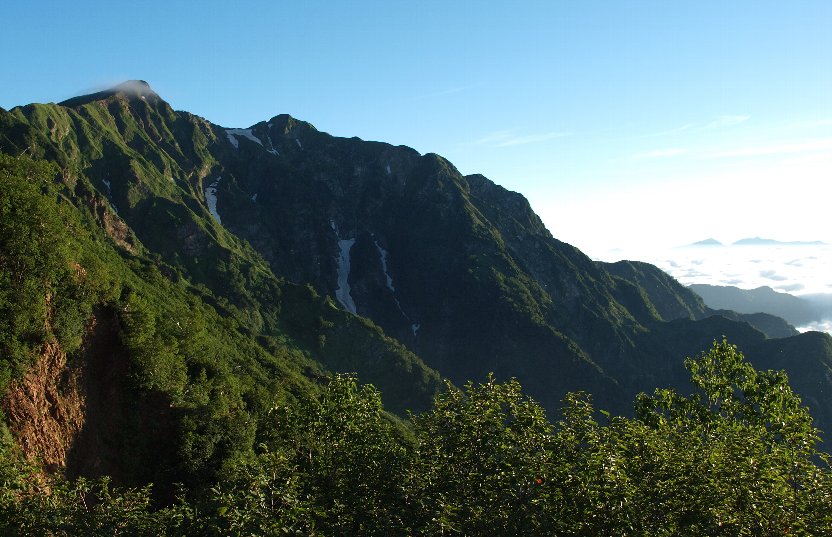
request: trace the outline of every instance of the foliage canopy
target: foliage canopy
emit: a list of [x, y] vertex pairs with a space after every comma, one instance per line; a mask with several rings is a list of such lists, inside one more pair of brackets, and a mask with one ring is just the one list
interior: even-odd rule
[[603, 416], [605, 423], [598, 423], [589, 396], [577, 393], [566, 398], [561, 419], [552, 425], [539, 405], [523, 395], [518, 382], [469, 384], [463, 391], [450, 386], [429, 411], [413, 418], [412, 438], [403, 437], [384, 414], [378, 391], [349, 376], [337, 376], [319, 396], [291, 405], [276, 403], [267, 414], [272, 433], [260, 446], [257, 456], [235, 467], [232, 477], [218, 484], [203, 499], [181, 499], [165, 508], [152, 507], [148, 489], [114, 489], [106, 482], [49, 480], [16, 458], [12, 447], [4, 447], [1, 470], [0, 517], [10, 535], [68, 534], [109, 535], [191, 534], [198, 535], [546, 535], [832, 535], [832, 481], [826, 456], [816, 449], [817, 431], [782, 373], [754, 371], [735, 347], [723, 341], [687, 364], [697, 391], [684, 397], [666, 389], [638, 397], [635, 418]]

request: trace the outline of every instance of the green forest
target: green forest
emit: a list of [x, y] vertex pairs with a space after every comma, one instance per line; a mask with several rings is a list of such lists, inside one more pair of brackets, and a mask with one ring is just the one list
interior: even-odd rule
[[57, 476], [48, 477], [22, 459], [7, 442], [0, 460], [0, 515], [5, 535], [662, 535], [827, 535], [832, 533], [832, 483], [827, 456], [817, 450], [817, 431], [781, 372], [756, 372], [732, 344], [716, 341], [711, 351], [686, 362], [697, 391], [686, 397], [667, 389], [637, 398], [634, 418], [613, 417], [602, 411], [599, 423], [589, 395], [575, 392], [565, 399], [561, 419], [551, 424], [542, 408], [524, 395], [517, 382], [470, 384], [462, 390], [449, 386], [429, 411], [413, 417], [411, 425], [400, 429], [386, 417], [378, 392], [348, 376], [334, 377], [318, 396], [291, 405], [276, 403], [259, 426], [269, 431], [250, 457], [225, 468], [225, 479], [206, 487], [179, 490], [174, 500], [162, 506], [154, 501], [151, 486], [129, 489], [111, 487], [107, 479], [70, 481]]

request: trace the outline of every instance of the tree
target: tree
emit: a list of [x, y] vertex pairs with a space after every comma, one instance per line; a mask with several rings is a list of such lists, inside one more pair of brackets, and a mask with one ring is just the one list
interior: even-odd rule
[[670, 390], [657, 390], [653, 396], [640, 395], [636, 404], [637, 420], [625, 427], [628, 462], [637, 487], [642, 526], [656, 520], [675, 534], [745, 535], [832, 534], [829, 512], [830, 477], [826, 456], [817, 450], [818, 435], [808, 411], [790, 388], [784, 372], [756, 371], [734, 346], [723, 340], [697, 358], [685, 361], [697, 392], [686, 398]]
[[401, 509], [404, 494], [403, 471], [406, 458], [406, 445], [383, 409], [379, 392], [372, 385], [359, 386], [354, 376], [337, 375], [319, 397], [301, 400], [295, 405], [275, 406], [269, 426], [274, 435], [271, 445], [290, 454], [284, 463], [296, 471], [298, 495], [306, 500], [314, 527], [326, 535], [394, 535], [397, 528], [402, 528]]
[[544, 498], [541, 494], [542, 486], [547, 478], [547, 462], [551, 452], [551, 427], [542, 408], [522, 394], [520, 384], [514, 380], [500, 385], [491, 377], [481, 386], [469, 382], [464, 392], [449, 385], [446, 393], [437, 397], [432, 410], [414, 418], [417, 443], [410, 474], [410, 503], [415, 523], [424, 534], [501, 535], [535, 534], [541, 530]]

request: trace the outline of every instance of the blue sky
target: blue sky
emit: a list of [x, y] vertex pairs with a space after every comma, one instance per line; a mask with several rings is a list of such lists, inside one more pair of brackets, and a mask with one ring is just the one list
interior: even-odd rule
[[832, 240], [828, 216], [832, 152], [832, 1], [692, 1], [400, 2], [396, 1], [216, 2], [56, 2], [11, 0], [0, 7], [5, 80], [0, 85], [0, 107], [60, 100], [132, 79], [145, 79], [176, 109], [187, 110], [227, 127], [243, 127], [285, 112], [336, 135], [386, 141], [444, 155], [464, 173], [481, 173], [509, 189], [524, 193], [555, 236], [595, 255], [616, 248], [682, 245], [711, 236], [727, 242], [755, 234], [785, 240]]

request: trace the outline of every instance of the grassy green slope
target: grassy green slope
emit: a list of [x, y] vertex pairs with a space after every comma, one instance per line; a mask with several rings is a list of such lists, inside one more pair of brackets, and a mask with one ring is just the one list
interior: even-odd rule
[[[216, 143], [215, 126], [193, 116], [174, 112], [163, 101], [147, 102], [116, 93], [94, 100], [58, 105], [32, 105], [0, 113], [0, 149], [19, 156], [3, 156], [3, 223], [17, 243], [3, 242], [0, 254], [3, 359], [0, 368], [3, 392], [44, 352], [44, 345], [56, 340], [86, 380], [96, 371], [109, 385], [84, 380], [88, 404], [107, 406], [108, 417], [90, 414], [67, 461], [68, 471], [84, 475], [108, 473], [127, 484], [162, 483], [161, 494], [172, 494], [171, 483], [182, 482], [197, 487], [206, 485], [250, 457], [262, 433], [261, 422], [277, 402], [313, 397], [328, 371], [351, 371], [382, 389], [387, 408], [402, 415], [427, 408], [442, 384], [439, 375], [425, 366], [421, 360], [370, 323], [342, 311], [307, 288], [279, 280], [255, 251], [212, 219], [204, 201], [204, 180], [223, 170], [207, 147]], [[12, 283], [28, 260], [36, 260], [32, 276], [15, 287]], [[46, 158], [58, 165], [53, 168], [30, 161], [28, 155]], [[51, 215], [49, 233], [38, 230], [42, 214]]]

